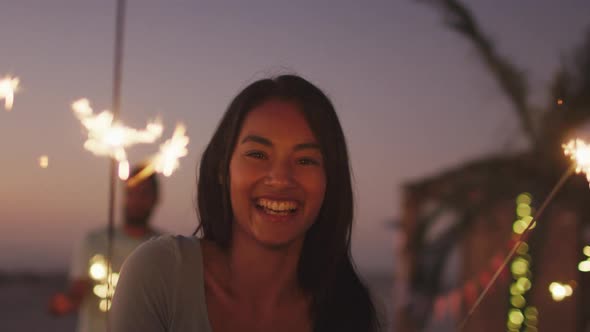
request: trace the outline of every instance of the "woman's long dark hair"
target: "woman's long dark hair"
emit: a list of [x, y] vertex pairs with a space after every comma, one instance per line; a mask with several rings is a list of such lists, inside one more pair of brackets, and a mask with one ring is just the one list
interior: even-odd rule
[[272, 98], [295, 103], [304, 115], [320, 146], [324, 159], [326, 179], [326, 191], [322, 207], [315, 222], [306, 233], [298, 268], [298, 277], [301, 287], [312, 295], [312, 317], [315, 331], [377, 331], [379, 327], [376, 311], [368, 290], [356, 273], [350, 254], [353, 213], [353, 198], [348, 154], [344, 135], [333, 105], [323, 92], [305, 79], [294, 75], [285, 75], [270, 79], [265, 79], [252, 83], [236, 96], [229, 106], [211, 140], [203, 153], [199, 170], [197, 200], [199, 224], [195, 234], [202, 232], [203, 238], [214, 242], [222, 248], [229, 248], [231, 244], [233, 214], [230, 201], [229, 180], [229, 164], [244, 119], [251, 110]]

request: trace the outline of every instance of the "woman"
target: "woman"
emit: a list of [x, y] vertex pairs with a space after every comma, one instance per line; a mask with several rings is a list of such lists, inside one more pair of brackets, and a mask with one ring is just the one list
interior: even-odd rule
[[350, 255], [350, 237], [353, 215], [353, 202], [348, 155], [344, 135], [332, 104], [322, 91], [304, 79], [294, 75], [285, 75], [272, 79], [260, 80], [248, 86], [232, 101], [204, 153], [200, 164], [197, 201], [200, 224], [195, 234], [203, 233], [200, 240], [195, 237], [163, 237], [144, 244], [126, 262], [120, 278], [111, 313], [113, 331], [364, 331], [378, 331], [376, 312], [368, 291], [355, 272]]

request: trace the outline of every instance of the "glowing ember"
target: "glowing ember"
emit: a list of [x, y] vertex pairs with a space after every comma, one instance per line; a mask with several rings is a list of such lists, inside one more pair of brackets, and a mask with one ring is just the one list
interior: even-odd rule
[[16, 77], [7, 76], [0, 80], [0, 99], [4, 99], [5, 103], [5, 109], [9, 112], [12, 108], [14, 100], [14, 93], [17, 91], [19, 83], [19, 79], [20, 78]]

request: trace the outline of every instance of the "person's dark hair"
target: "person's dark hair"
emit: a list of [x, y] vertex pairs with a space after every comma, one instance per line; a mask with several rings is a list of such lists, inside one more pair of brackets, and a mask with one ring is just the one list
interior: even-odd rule
[[[159, 194], [159, 182], [157, 174], [153, 171], [151, 174], [140, 181], [141, 182], [146, 182], [150, 184], [155, 195], [158, 196]], [[130, 171], [128, 179], [131, 179], [136, 175], [143, 171], [148, 165], [146, 164], [138, 164], [133, 167]]]
[[315, 331], [377, 331], [379, 327], [376, 311], [368, 290], [355, 271], [350, 252], [353, 211], [353, 197], [348, 154], [344, 135], [332, 103], [322, 91], [303, 78], [293, 75], [285, 75], [274, 78], [256, 81], [239, 93], [230, 104], [211, 140], [203, 153], [199, 169], [197, 200], [199, 224], [195, 234], [202, 232], [203, 238], [214, 242], [222, 248], [228, 248], [231, 244], [233, 214], [230, 200], [229, 177], [229, 167], [232, 154], [245, 117], [252, 110], [268, 100], [277, 99], [294, 103], [299, 107], [319, 143], [324, 159], [326, 179], [326, 191], [322, 207], [315, 222], [306, 233], [298, 268], [298, 277], [301, 287], [312, 295], [312, 317]]

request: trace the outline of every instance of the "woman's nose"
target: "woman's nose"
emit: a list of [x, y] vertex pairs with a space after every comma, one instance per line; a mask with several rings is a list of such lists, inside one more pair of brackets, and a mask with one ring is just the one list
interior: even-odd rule
[[272, 165], [265, 179], [265, 184], [269, 185], [278, 186], [292, 186], [294, 183], [293, 169], [289, 162], [283, 161], [275, 161]]

